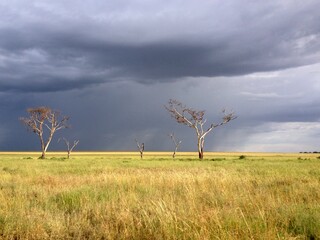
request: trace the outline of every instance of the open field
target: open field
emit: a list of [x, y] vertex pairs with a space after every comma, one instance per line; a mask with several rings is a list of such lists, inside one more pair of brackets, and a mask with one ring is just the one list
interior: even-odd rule
[[159, 152], [147, 152], [141, 161], [138, 152], [75, 152], [68, 161], [65, 153], [48, 153], [46, 160], [39, 160], [40, 153], [25, 153], [0, 153], [0, 239], [203, 239], [320, 239], [320, 154], [216, 153], [206, 153], [203, 161], [197, 160], [197, 153], [178, 153], [175, 161], [171, 157], [171, 153]]

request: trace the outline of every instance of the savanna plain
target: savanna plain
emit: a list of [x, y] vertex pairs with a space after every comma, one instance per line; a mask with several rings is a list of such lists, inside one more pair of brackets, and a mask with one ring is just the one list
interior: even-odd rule
[[44, 161], [39, 159], [40, 153], [0, 153], [0, 239], [203, 239], [320, 239], [320, 154], [277, 154], [255, 153], [205, 153], [205, 160], [197, 160], [197, 153], [178, 153], [174, 160], [169, 152], [146, 152], [142, 160], [137, 152], [74, 152], [69, 160], [65, 158], [65, 153], [49, 153]]

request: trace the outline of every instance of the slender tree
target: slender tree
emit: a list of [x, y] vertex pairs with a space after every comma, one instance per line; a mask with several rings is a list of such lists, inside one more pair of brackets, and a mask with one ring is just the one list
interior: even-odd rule
[[171, 138], [175, 146], [175, 147], [172, 157], [175, 158], [176, 153], [179, 147], [182, 142], [183, 141], [178, 141], [175, 136], [174, 133], [170, 133], [172, 134], [169, 134], [170, 138]]
[[219, 123], [212, 123], [208, 128], [204, 128], [206, 121], [204, 118], [205, 110], [195, 110], [186, 106], [180, 102], [176, 100], [170, 99], [167, 105], [165, 105], [165, 108], [170, 114], [178, 123], [183, 124], [194, 129], [195, 129], [197, 137], [197, 144], [199, 159], [203, 159], [204, 148], [205, 138], [209, 132], [216, 128], [225, 124], [237, 118], [233, 112], [228, 113], [225, 109], [222, 111], [223, 115], [222, 121]]
[[135, 139], [138, 149], [139, 150], [141, 159], [143, 159], [144, 145], [144, 143], [141, 143], [141, 145], [137, 139]]
[[[73, 145], [71, 146], [69, 141], [65, 138], [62, 138], [62, 139], [65, 143], [67, 147], [67, 158], [70, 159], [70, 155], [73, 150], [77, 145], [79, 142], [79, 140], [74, 140]], [[61, 138], [60, 139], [59, 137], [58, 142], [60, 142]]]
[[45, 159], [45, 155], [50, 143], [51, 143], [54, 133], [59, 130], [68, 127], [67, 122], [70, 118], [67, 116], [62, 116], [59, 111], [55, 111], [48, 107], [38, 107], [36, 108], [32, 108], [26, 109], [30, 117], [21, 117], [20, 120], [27, 128], [29, 130], [33, 132], [38, 136], [40, 141], [42, 154], [40, 159]]

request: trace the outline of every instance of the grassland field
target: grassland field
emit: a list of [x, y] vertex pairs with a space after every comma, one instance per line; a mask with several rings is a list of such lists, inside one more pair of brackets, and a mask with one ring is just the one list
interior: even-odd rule
[[60, 152], [48, 153], [46, 160], [39, 160], [40, 153], [30, 152], [1, 152], [0, 157], [0, 239], [203, 239], [320, 239], [320, 154], [246, 153], [205, 153], [205, 159], [201, 161], [197, 159], [197, 153], [186, 152], [178, 154], [173, 160], [170, 152], [146, 152], [141, 160], [138, 152], [74, 152], [70, 159], [66, 159], [66, 153]]

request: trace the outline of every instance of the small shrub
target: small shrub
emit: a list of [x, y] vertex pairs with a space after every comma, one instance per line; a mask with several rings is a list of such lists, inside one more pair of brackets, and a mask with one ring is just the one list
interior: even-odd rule
[[210, 159], [207, 160], [211, 161], [222, 161], [227, 159], [225, 158], [214, 158]]
[[51, 157], [50, 160], [54, 160], [63, 161], [67, 159], [66, 157]]
[[245, 159], [247, 157], [245, 155], [241, 155], [240, 157], [239, 155], [239, 159]]

